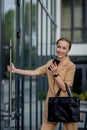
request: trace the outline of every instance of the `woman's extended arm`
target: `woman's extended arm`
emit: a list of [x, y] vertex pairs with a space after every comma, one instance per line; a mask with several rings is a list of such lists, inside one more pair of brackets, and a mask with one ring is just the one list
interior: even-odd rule
[[32, 76], [40, 75], [37, 70], [24, 70], [16, 68], [15, 67], [13, 63], [12, 63], [10, 67], [8, 64], [7, 69], [7, 70], [13, 73], [19, 74], [23, 75]]

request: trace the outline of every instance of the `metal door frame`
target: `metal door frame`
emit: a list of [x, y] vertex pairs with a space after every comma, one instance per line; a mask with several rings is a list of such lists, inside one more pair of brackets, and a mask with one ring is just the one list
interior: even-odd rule
[[3, 74], [4, 70], [3, 61], [4, 57], [2, 56], [4, 55], [3, 51], [2, 47], [3, 49], [4, 39], [4, 1], [2, 0], [0, 2], [0, 129], [4, 130], [3, 129], [3, 127], [1, 119], [3, 118], [1, 116], [2, 112], [1, 114], [2, 104], [2, 89], [3, 85], [2, 87]]

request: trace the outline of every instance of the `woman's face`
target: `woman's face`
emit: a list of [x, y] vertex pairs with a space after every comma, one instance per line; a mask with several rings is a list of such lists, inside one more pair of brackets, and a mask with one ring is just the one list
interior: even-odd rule
[[58, 57], [59, 61], [60, 60], [64, 59], [67, 55], [69, 51], [69, 43], [66, 41], [60, 40], [57, 45], [56, 49], [56, 53]]

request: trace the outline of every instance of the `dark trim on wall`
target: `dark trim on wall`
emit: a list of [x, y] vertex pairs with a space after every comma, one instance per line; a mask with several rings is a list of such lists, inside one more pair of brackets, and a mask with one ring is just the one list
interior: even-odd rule
[[87, 56], [70, 56], [71, 59], [74, 63], [79, 64], [87, 64]]

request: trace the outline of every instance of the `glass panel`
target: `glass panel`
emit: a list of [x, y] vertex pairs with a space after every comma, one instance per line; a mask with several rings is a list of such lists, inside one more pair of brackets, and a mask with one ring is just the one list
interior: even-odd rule
[[85, 22], [86, 26], [85, 24], [86, 28], [87, 28], [87, 0], [85, 0]]
[[5, 13], [9, 11], [10, 10], [14, 10], [15, 8], [14, 0], [7, 0], [9, 1], [5, 0], [4, 1], [4, 9]]
[[71, 39], [71, 32], [69, 31], [64, 30], [66, 31], [61, 31], [61, 37], [65, 37], [69, 39]]
[[87, 68], [86, 70], [86, 86], [87, 84]]
[[85, 93], [85, 97], [87, 100], [87, 66], [84, 66], [83, 64], [83, 84], [82, 88], [83, 86], [83, 92]]
[[[24, 18], [25, 22], [24, 20], [25, 24], [25, 29], [24, 27], [25, 31], [24, 29], [25, 33], [25, 49], [24, 53], [25, 57], [25, 67], [28, 68], [31, 63], [32, 70], [35, 66], [35, 62], [36, 50], [36, 1], [32, 1], [32, 11], [30, 11], [31, 7], [30, 9], [30, 0], [25, 0], [25, 5], [24, 3], [25, 7], [24, 6], [25, 11]], [[30, 56], [31, 54], [33, 58], [31, 59], [30, 60], [31, 57]], [[22, 27], [22, 21], [21, 23], [21, 29]], [[32, 39], [31, 37], [32, 34]]]
[[46, 14], [44, 10], [43, 11], [43, 39], [42, 43], [43, 41], [42, 54], [45, 55], [46, 55]]
[[48, 21], [48, 35], [47, 33], [48, 37], [48, 48], [47, 46], [48, 50], [47, 54], [50, 55], [51, 55], [51, 23], [49, 18]]
[[71, 26], [71, 1], [69, 0], [62, 0], [62, 4], [61, 17], [61, 24], [62, 28], [70, 28]]
[[[9, 46], [10, 44], [10, 39], [12, 42], [12, 60], [14, 63], [14, 52], [15, 38], [15, 19], [14, 21], [15, 17], [15, 9], [14, 0], [10, 0], [12, 1], [8, 0], [9, 1], [6, 0], [4, 1], [4, 5], [5, 19], [5, 45]], [[8, 68], [6, 67], [7, 65], [8, 63], [9, 65], [9, 60], [10, 56], [9, 55], [9, 51], [5, 51], [5, 57], [4, 55], [5, 64], [5, 68]], [[5, 73], [6, 78], [8, 74], [9, 73]]]
[[[16, 17], [15, 13], [16, 15], [14, 0], [4, 0], [4, 11], [5, 21], [4, 25], [5, 37], [5, 46], [10, 46], [10, 39], [12, 43], [12, 62], [14, 62], [15, 47], [16, 39], [15, 32], [16, 26], [15, 28], [16, 24], [15, 22], [16, 20], [15, 21]], [[4, 98], [3, 101], [4, 101], [3, 104], [3, 110], [6, 112], [5, 114], [4, 112], [5, 116], [7, 112], [8, 115], [9, 109], [9, 107], [11, 111], [11, 107], [13, 110], [13, 106], [9, 106], [9, 99], [11, 95], [12, 97], [10, 98], [14, 98], [15, 96], [15, 87], [14, 78], [13, 78], [12, 79], [12, 85], [10, 89], [10, 85], [9, 80], [10, 78], [9, 73], [8, 73], [6, 68], [10, 61], [10, 57], [9, 52], [11, 50], [5, 50], [4, 57], [5, 70], [4, 79], [5, 77], [3, 84], [3, 91], [4, 89], [3, 98]], [[8, 126], [9, 124], [9, 120], [8, 116], [6, 120], [8, 121], [5, 121], [4, 119], [4, 123], [5, 125], [4, 124], [5, 129], [10, 126]], [[13, 120], [12, 127], [14, 127], [15, 122]], [[10, 93], [11, 90], [12, 96]], [[12, 74], [12, 78], [13, 76]]]
[[[5, 3], [4, 7], [5, 5], [4, 11], [5, 9], [5, 45], [10, 45], [10, 38], [12, 42], [12, 47], [13, 45], [12, 49], [12, 53], [14, 56], [14, 52], [15, 38], [15, 17], [16, 19], [15, 13], [15, 9], [14, 0], [10, 0], [12, 1], [8, 0], [9, 1], [6, 0], [5, 0], [4, 5]], [[5, 59], [6, 62], [4, 63], [9, 64], [9, 54], [7, 51]]]
[[81, 30], [77, 30], [73, 31], [73, 42], [82, 42], [83, 41], [82, 38], [82, 34]]
[[74, 27], [82, 27], [82, 0], [76, 0], [74, 4]]
[[87, 29], [85, 28], [83, 35], [85, 42], [87, 42]]
[[25, 12], [24, 16], [25, 22], [25, 52], [24, 53], [25, 57], [24, 55], [25, 59], [25, 63], [26, 69], [29, 65], [29, 39], [30, 41], [29, 36], [29, 25], [30, 13], [29, 14], [30, 10], [30, 2], [29, 4], [28, 0], [25, 0], [25, 4], [23, 5], [25, 5], [24, 9], [25, 7]]

